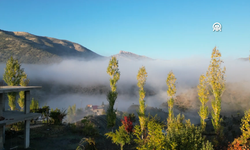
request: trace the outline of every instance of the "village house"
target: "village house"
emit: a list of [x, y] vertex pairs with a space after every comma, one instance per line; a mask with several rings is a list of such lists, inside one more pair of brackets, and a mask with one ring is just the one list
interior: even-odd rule
[[106, 110], [107, 106], [105, 104], [104, 106], [104, 102], [101, 106], [95, 105], [87, 105], [85, 111], [90, 115], [102, 115], [105, 110]]

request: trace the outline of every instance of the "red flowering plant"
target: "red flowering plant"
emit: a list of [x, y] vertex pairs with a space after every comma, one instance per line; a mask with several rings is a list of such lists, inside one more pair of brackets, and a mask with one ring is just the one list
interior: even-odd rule
[[132, 133], [133, 131], [133, 124], [130, 117], [126, 116], [124, 116], [124, 120], [121, 120], [123, 125], [125, 128], [125, 129], [128, 133]]

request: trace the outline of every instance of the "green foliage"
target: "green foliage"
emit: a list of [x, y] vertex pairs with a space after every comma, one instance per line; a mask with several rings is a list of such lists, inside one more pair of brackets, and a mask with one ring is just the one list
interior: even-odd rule
[[17, 93], [13, 92], [9, 92], [11, 93], [7, 93], [7, 96], [9, 101], [9, 105], [11, 110], [17, 110], [16, 105], [16, 97]]
[[[47, 118], [47, 122], [48, 124], [49, 113], [50, 107], [45, 105], [45, 106], [42, 107], [42, 111], [43, 109], [42, 114], [42, 115]], [[44, 121], [44, 123], [45, 123], [45, 122]]]
[[76, 105], [75, 103], [72, 107], [72, 115], [75, 116], [76, 114]]
[[[25, 101], [25, 91], [21, 91], [20, 90], [19, 95], [18, 103], [22, 111], [24, 109]], [[30, 80], [28, 78], [27, 80], [27, 75], [24, 71], [22, 74], [22, 76], [20, 82], [20, 86], [27, 86]]]
[[118, 93], [116, 92], [109, 91], [107, 95], [107, 99], [109, 102], [109, 106], [106, 113], [107, 113], [107, 124], [108, 128], [111, 128], [115, 126], [116, 120], [116, 109], [115, 111], [113, 107], [115, 102], [115, 101], [117, 97]]
[[226, 68], [224, 67], [223, 71], [221, 68], [221, 64], [224, 62], [219, 58], [221, 57], [221, 53], [215, 47], [213, 50], [211, 57], [210, 66], [209, 64], [208, 70], [206, 75], [207, 77], [208, 83], [210, 86], [211, 93], [213, 93], [214, 99], [212, 102], [212, 106], [213, 110], [211, 113], [212, 117], [212, 123], [214, 127], [216, 133], [222, 133], [221, 131], [222, 129], [220, 123], [222, 120], [221, 118], [220, 120], [221, 104], [221, 97], [223, 93], [225, 90], [225, 72]]
[[38, 100], [36, 100], [33, 98], [32, 98], [30, 106], [30, 110], [38, 109], [39, 108], [39, 104]]
[[[139, 120], [142, 132], [144, 132], [146, 123], [145, 112], [145, 107], [146, 109], [145, 103], [145, 99], [144, 101], [145, 96], [145, 92], [146, 93], [143, 88], [144, 88], [145, 82], [146, 84], [147, 73], [145, 68], [144, 66], [140, 68], [137, 75], [137, 81], [138, 81], [137, 85], [139, 88], [139, 105], [140, 103], [138, 115], [139, 116]], [[142, 134], [142, 138], [143, 140], [143, 136]]]
[[66, 116], [67, 115], [66, 110], [61, 110], [57, 108], [55, 110], [51, 109], [49, 117], [52, 119], [52, 123], [55, 124], [62, 124], [62, 121]]
[[17, 131], [21, 131], [25, 129], [25, 122], [18, 122], [16, 123], [15, 123], [11, 125], [10, 126], [12, 130]]
[[76, 150], [97, 150], [95, 146], [96, 145], [95, 142], [94, 138], [85, 138], [81, 139], [81, 140], [78, 147], [77, 146]]
[[206, 145], [204, 146], [204, 141], [205, 139], [202, 134], [202, 129], [199, 127], [194, 126], [194, 124], [191, 124], [190, 120], [186, 120], [186, 123], [183, 122], [185, 118], [184, 115], [180, 116], [180, 113], [170, 124], [168, 127], [170, 126], [171, 127], [167, 129], [166, 144], [166, 148], [169, 149], [181, 150], [185, 149], [190, 150], [199, 150], [203, 147], [207, 148], [207, 149], [211, 148], [211, 144], [207, 143], [205, 143]]
[[133, 140], [138, 144], [137, 149], [141, 150], [152, 149], [159, 150], [164, 149], [164, 148], [166, 144], [166, 137], [162, 131], [162, 130], [164, 127], [165, 126], [164, 123], [159, 121], [156, 117], [157, 116], [153, 117], [150, 116], [146, 118], [147, 125], [146, 123], [145, 133], [146, 133], [143, 139], [142, 140], [141, 136], [143, 133], [139, 125], [136, 125], [134, 129], [134, 133], [133, 133], [136, 138]]
[[157, 120], [156, 121], [154, 117], [153, 119], [149, 119], [151, 120], [147, 123], [147, 130], [146, 147], [148, 149], [160, 150], [164, 149], [166, 141], [166, 139], [165, 135], [164, 135], [162, 130], [164, 127], [164, 125], [160, 124]]
[[135, 122], [136, 121], [136, 117], [134, 113], [130, 114], [128, 116], [132, 122]]
[[116, 57], [113, 56], [109, 62], [109, 64], [107, 68], [107, 72], [110, 76], [111, 77], [110, 82], [111, 91], [114, 92], [116, 91], [116, 84], [118, 81], [120, 77], [120, 73], [118, 67], [118, 59], [117, 61]]
[[205, 144], [205, 142], [202, 143], [202, 147], [201, 150], [214, 150], [212, 143], [208, 141], [207, 140]]
[[134, 140], [137, 145], [138, 145], [137, 149], [143, 149], [144, 145], [146, 144], [145, 140], [141, 138], [141, 137], [143, 133], [142, 129], [141, 131], [141, 126], [139, 125], [135, 125], [134, 127], [134, 131], [133, 135], [135, 136]]
[[116, 120], [116, 110], [114, 110], [114, 105], [117, 98], [118, 93], [116, 91], [116, 84], [120, 78], [120, 73], [118, 67], [118, 60], [113, 56], [110, 60], [107, 68], [107, 72], [110, 76], [110, 83], [111, 91], [108, 92], [107, 97], [108, 102], [109, 100], [109, 105], [108, 109], [106, 113], [107, 113], [107, 124], [108, 128], [111, 128], [115, 126]]
[[208, 116], [209, 112], [208, 111], [208, 106], [205, 106], [208, 101], [208, 98], [209, 92], [207, 88], [207, 86], [206, 79], [204, 75], [201, 75], [200, 78], [200, 82], [198, 86], [197, 85], [198, 91], [199, 99], [201, 103], [200, 110], [199, 112], [198, 112], [201, 118], [201, 122], [202, 130], [205, 131], [206, 124], [205, 120]]
[[166, 82], [168, 87], [167, 93], [170, 98], [168, 102], [169, 112], [168, 122], [171, 122], [174, 118], [173, 110], [174, 102], [174, 96], [176, 92], [176, 88], [175, 83], [176, 79], [175, 76], [172, 71], [170, 71], [167, 78]]
[[18, 86], [20, 83], [21, 79], [23, 75], [24, 70], [20, 68], [22, 67], [21, 66], [17, 59], [15, 59], [12, 57], [10, 57], [10, 60], [9, 58], [6, 64], [6, 68], [4, 69], [5, 71], [3, 77], [3, 79], [8, 86]]
[[[12, 57], [10, 57], [7, 62], [6, 65], [5, 71], [3, 75], [3, 79], [8, 86], [18, 86], [20, 83], [22, 76], [23, 78], [24, 69], [21, 69], [21, 66], [17, 59], [15, 59]], [[17, 93], [12, 92], [7, 94], [8, 95], [9, 105], [12, 111], [16, 109], [16, 97]]]
[[69, 106], [68, 110], [67, 111], [67, 117], [69, 122], [72, 122], [74, 118], [76, 115], [76, 104], [72, 105], [74, 106]]
[[119, 130], [115, 130], [117, 131], [115, 133], [111, 132], [105, 134], [107, 137], [112, 139], [112, 142], [116, 144], [121, 146], [121, 150], [123, 150], [123, 146], [126, 144], [130, 144], [131, 140], [131, 135], [126, 131], [124, 126], [123, 125], [119, 127]]
[[250, 138], [250, 124], [249, 126], [250, 118], [250, 110], [249, 110], [247, 111], [246, 111], [244, 116], [241, 120], [242, 124], [241, 122], [241, 127], [240, 127], [242, 134], [242, 140], [241, 138], [242, 144], [246, 144], [248, 139]]
[[83, 118], [85, 119], [81, 120], [81, 122], [83, 125], [82, 131], [84, 135], [88, 136], [95, 137], [99, 135], [99, 133], [94, 124], [89, 121], [88, 118]]

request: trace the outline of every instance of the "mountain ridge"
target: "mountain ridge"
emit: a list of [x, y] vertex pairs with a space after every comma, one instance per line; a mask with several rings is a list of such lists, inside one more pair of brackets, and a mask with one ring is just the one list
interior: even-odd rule
[[100, 58], [104, 57], [100, 55], [77, 43], [66, 40], [62, 40], [50, 37], [33, 35], [27, 32], [15, 32], [0, 30], [0, 62], [6, 62], [11, 55], [19, 59], [23, 63], [48, 63], [59, 62], [66, 58], [70, 58], [90, 60], [96, 58]]
[[140, 61], [144, 60], [145, 61], [149, 61], [156, 60], [143, 55], [139, 55], [131, 52], [120, 50], [121, 51], [117, 54], [111, 56], [111, 57], [114, 56], [118, 58], [127, 60]]

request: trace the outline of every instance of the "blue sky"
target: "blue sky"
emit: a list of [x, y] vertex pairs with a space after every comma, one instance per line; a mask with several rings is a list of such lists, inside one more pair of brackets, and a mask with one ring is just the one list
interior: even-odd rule
[[[78, 43], [103, 56], [108, 56], [119, 53], [120, 50], [127, 51], [157, 59], [172, 59], [189, 57], [194, 56], [210, 57], [213, 48], [216, 45], [221, 52], [223, 57], [231, 57], [235, 58], [244, 57], [248, 57], [250, 48], [250, 0], [211, 0], [207, 1], [199, 0], [183, 0], [181, 1], [165, 0], [80, 0], [69, 1], [62, 0], [44, 0], [40, 1], [28, 0], [0, 0], [0, 15], [0, 29], [10, 31], [22, 31], [31, 33], [37, 35], [52, 37], [60, 39], [64, 39]], [[216, 22], [222, 23], [222, 32], [213, 32], [212, 24]]]

